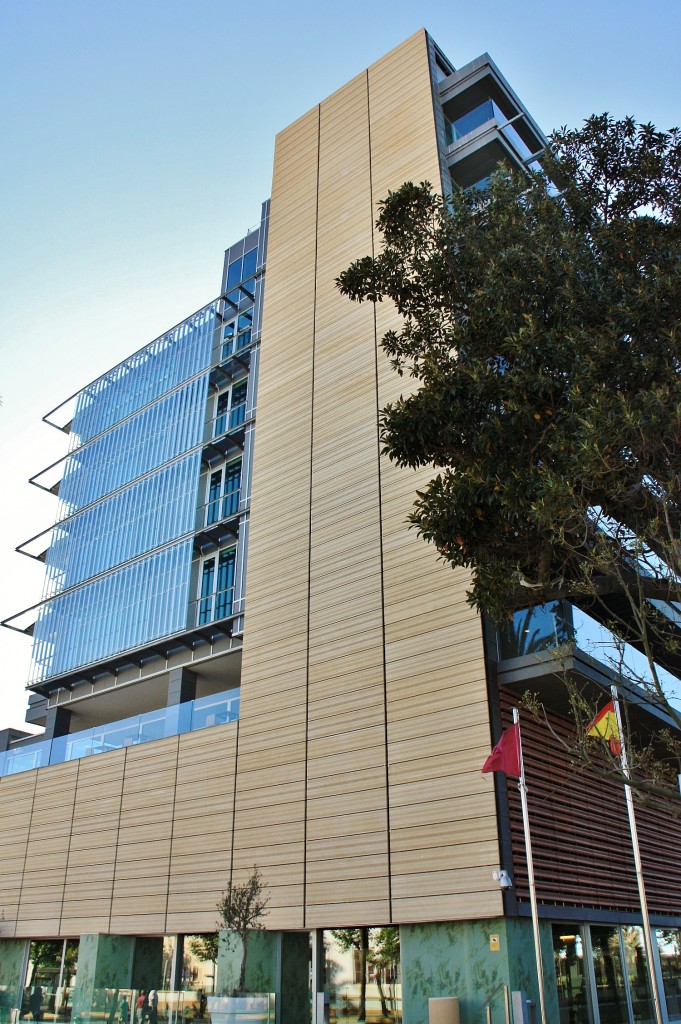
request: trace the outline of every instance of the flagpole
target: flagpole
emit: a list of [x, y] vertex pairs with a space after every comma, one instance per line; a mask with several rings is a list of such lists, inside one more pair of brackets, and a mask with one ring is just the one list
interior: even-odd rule
[[518, 727], [518, 744], [520, 775], [518, 782], [518, 788], [520, 792], [528, 874], [532, 919], [541, 1016], [542, 1024], [548, 1024], [546, 1008], [543, 964], [541, 947], [534, 873], [527, 801], [527, 795], [519, 720], [519, 712], [517, 708], [512, 708], [513, 721]]
[[[653, 956], [653, 945], [645, 889], [631, 785], [625, 783], [625, 793], [636, 872], [637, 881], [642, 914], [645, 946], [656, 1020], [657, 1024], [663, 1024], [663, 1019], [655, 960]], [[631, 774], [627, 757], [617, 686], [612, 685], [611, 690], [616, 716], [619, 733], [619, 740], [621, 749], [620, 760], [622, 771], [626, 778], [630, 780]]]

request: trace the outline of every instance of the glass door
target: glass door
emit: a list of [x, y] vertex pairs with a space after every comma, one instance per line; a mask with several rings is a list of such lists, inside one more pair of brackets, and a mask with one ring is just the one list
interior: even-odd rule
[[590, 928], [591, 935], [592, 959], [595, 978], [596, 995], [601, 1024], [630, 1024], [630, 1018], [621, 953], [619, 927], [595, 927]]

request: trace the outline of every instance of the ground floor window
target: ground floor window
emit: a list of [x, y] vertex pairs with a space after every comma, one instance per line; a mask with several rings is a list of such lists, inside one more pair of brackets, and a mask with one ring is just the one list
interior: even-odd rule
[[[622, 925], [590, 925], [576, 926], [552, 925], [553, 948], [560, 1018], [560, 1024], [646, 1024], [655, 1020], [654, 1015], [643, 931], [640, 926]], [[669, 1022], [681, 1021], [681, 929], [656, 929], [655, 935]]]
[[324, 990], [328, 995], [331, 1021], [342, 1021], [351, 1024], [360, 1021], [401, 1023], [402, 1019], [402, 1000], [399, 931], [398, 927], [365, 927], [324, 931]]
[[79, 940], [32, 940], [29, 946], [27, 969], [22, 999], [21, 1016], [36, 1022], [47, 1019], [57, 1022], [69, 1021], [71, 1016], [71, 1000], [76, 977]]

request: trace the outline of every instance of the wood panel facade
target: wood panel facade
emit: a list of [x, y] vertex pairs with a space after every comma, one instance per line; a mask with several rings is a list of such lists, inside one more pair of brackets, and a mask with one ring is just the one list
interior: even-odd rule
[[[501, 862], [495, 782], [479, 772], [492, 740], [481, 621], [466, 603], [467, 575], [443, 566], [405, 522], [416, 491], [430, 475], [396, 469], [380, 452], [380, 410], [410, 386], [390, 369], [379, 340], [400, 321], [389, 303], [357, 305], [340, 296], [334, 280], [353, 260], [376, 251], [379, 201], [407, 180], [440, 183], [440, 160], [433, 102], [432, 45], [421, 31], [282, 132], [276, 140], [259, 373], [239, 722], [0, 779], [0, 937], [75, 937], [88, 932], [140, 935], [184, 934], [215, 930], [217, 901], [231, 879], [242, 882], [258, 864], [270, 894], [268, 929], [300, 929], [484, 919], [502, 915], [502, 895], [491, 873]], [[539, 897], [544, 904], [636, 913], [638, 904], [622, 795], [575, 774], [532, 724], [524, 736]], [[653, 807], [641, 811], [641, 840], [651, 908], [657, 915], [676, 913], [681, 880], [678, 855], [681, 825]], [[528, 898], [517, 793], [511, 786], [508, 797], [515, 895], [521, 906]]]
[[[404, 522], [423, 474], [398, 471], [379, 454], [379, 409], [406, 385], [393, 374], [378, 345], [382, 334], [399, 323], [394, 309], [353, 304], [339, 294], [334, 279], [353, 260], [374, 251], [378, 202], [406, 180], [440, 180], [428, 37], [421, 31], [283, 132], [276, 140], [254, 473], [235, 824], [235, 865], [246, 865], [254, 845], [273, 885], [273, 920], [287, 927], [346, 926], [498, 914], [502, 901], [490, 873], [499, 862], [494, 795], [478, 773], [491, 736], [480, 623], [465, 603], [466, 578], [442, 567]], [[288, 842], [282, 842], [276, 793], [280, 770], [286, 770]], [[249, 816], [256, 794], [272, 794], [256, 823]], [[298, 859], [277, 884], [277, 870], [295, 849]], [[253, 758], [244, 772], [244, 752]]]
[[0, 849], [0, 937], [73, 937], [92, 932], [139, 935], [213, 931], [216, 920], [216, 904], [230, 877], [237, 723], [205, 730], [0, 779], [0, 800], [4, 809]]

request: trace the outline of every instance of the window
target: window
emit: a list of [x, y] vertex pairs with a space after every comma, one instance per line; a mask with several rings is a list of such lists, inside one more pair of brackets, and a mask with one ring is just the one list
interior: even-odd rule
[[239, 507], [240, 486], [241, 478], [241, 460], [237, 460], [219, 468], [211, 474], [208, 484], [206, 508], [206, 525], [211, 525], [233, 515], [237, 514]]
[[247, 379], [244, 379], [219, 393], [216, 401], [214, 427], [213, 435], [216, 437], [243, 424], [245, 417], [247, 389]]
[[231, 548], [204, 560], [201, 573], [198, 624], [201, 625], [231, 615], [233, 606], [236, 552], [235, 548]]
[[252, 309], [242, 313], [224, 326], [223, 331], [221, 358], [225, 359], [250, 345], [252, 334]]
[[255, 276], [257, 260], [257, 248], [253, 248], [240, 257], [230, 262], [228, 266], [226, 285], [226, 297], [228, 302], [237, 308], [242, 299], [253, 298], [255, 287]]

